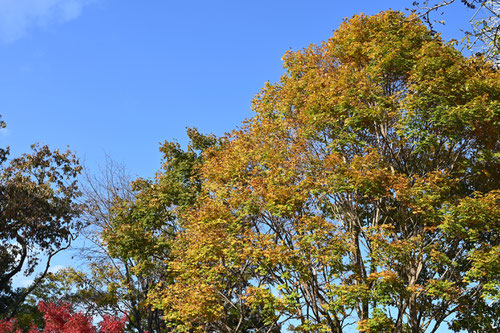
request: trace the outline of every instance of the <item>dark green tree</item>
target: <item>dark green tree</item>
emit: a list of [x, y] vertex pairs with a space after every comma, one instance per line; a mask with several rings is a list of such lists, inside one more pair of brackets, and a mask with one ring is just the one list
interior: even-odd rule
[[[9, 148], [0, 148], [0, 317], [12, 317], [17, 313], [24, 300], [47, 275], [52, 259], [56, 254], [69, 247], [79, 225], [75, 218], [80, 215], [81, 207], [75, 200], [80, 195], [76, 179], [81, 169], [74, 154], [50, 149], [46, 146], [32, 145], [32, 152], [9, 160]], [[12, 279], [19, 275], [31, 276], [40, 265], [39, 272], [30, 286], [23, 289], [12, 289]]]

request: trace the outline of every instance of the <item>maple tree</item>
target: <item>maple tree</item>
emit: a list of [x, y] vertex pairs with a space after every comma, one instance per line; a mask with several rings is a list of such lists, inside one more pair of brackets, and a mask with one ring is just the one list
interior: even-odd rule
[[[200, 190], [192, 204], [176, 211], [179, 228], [167, 260], [171, 279], [150, 295], [151, 302], [164, 312], [165, 320], [179, 331], [243, 331], [242, 320], [228, 321], [228, 312], [240, 318], [258, 308], [263, 324], [259, 329], [267, 331], [284, 328], [301, 332], [342, 332], [353, 324], [360, 332], [434, 332], [448, 320], [452, 330], [468, 329], [472, 332], [494, 332], [499, 323], [499, 264], [500, 178], [499, 152], [500, 73], [481, 56], [467, 58], [436, 35], [432, 35], [421, 21], [394, 11], [386, 11], [374, 16], [358, 15], [344, 22], [328, 41], [296, 52], [287, 52], [283, 59], [286, 72], [276, 84], [267, 83], [253, 103], [255, 116], [216, 145], [204, 151], [199, 173]], [[146, 240], [133, 246], [139, 255], [158, 246]]]
[[[41, 328], [33, 324], [29, 330], [29, 333], [36, 333], [40, 332], [53, 333], [123, 333], [127, 320], [124, 318], [120, 319], [111, 316], [105, 315], [100, 323], [98, 328], [93, 325], [93, 318], [82, 313], [72, 311], [72, 305], [68, 303], [57, 304], [51, 303], [39, 302], [38, 307], [40, 311], [44, 314], [44, 322]], [[5, 333], [22, 333], [23, 331], [17, 327], [17, 323], [16, 319], [4, 320], [0, 322], [0, 332]]]

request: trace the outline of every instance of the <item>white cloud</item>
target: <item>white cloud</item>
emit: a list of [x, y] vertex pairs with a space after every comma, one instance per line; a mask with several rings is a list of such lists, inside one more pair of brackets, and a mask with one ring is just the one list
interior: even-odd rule
[[12, 42], [24, 36], [33, 28], [46, 26], [52, 23], [60, 23], [76, 19], [81, 13], [84, 7], [95, 0], [0, 0], [0, 40], [4, 42]]

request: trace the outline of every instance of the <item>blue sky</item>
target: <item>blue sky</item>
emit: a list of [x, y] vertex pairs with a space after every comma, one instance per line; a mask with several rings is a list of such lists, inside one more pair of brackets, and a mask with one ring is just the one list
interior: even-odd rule
[[[28, 151], [31, 143], [40, 142], [62, 150], [69, 146], [93, 171], [104, 162], [105, 154], [126, 165], [133, 175], [150, 178], [160, 166], [159, 142], [176, 139], [183, 145], [186, 141], [185, 128], [189, 126], [220, 135], [237, 127], [244, 119], [253, 116], [250, 107], [252, 98], [267, 81], [276, 81], [282, 73], [281, 57], [288, 49], [296, 50], [327, 39], [345, 18], [359, 13], [374, 14], [385, 9], [403, 9], [411, 4], [411, 0], [385, 1], [285, 0], [222, 1], [108, 0], [0, 0], [0, 113], [7, 124], [7, 129], [0, 131], [0, 147], [10, 146], [14, 156]], [[467, 28], [466, 21], [472, 14], [459, 5], [446, 15], [448, 25], [443, 28], [445, 38], [461, 38], [457, 23]], [[54, 265], [68, 264], [68, 256], [61, 256]]]
[[[41, 142], [56, 148], [65, 148], [68, 144], [91, 169], [102, 163], [105, 154], [126, 165], [134, 176], [151, 177], [160, 164], [159, 142], [176, 139], [183, 145], [186, 139], [185, 126], [196, 126], [203, 132], [212, 132], [219, 135], [232, 130], [244, 119], [252, 116], [250, 101], [267, 80], [276, 81], [282, 72], [281, 57], [289, 49], [295, 50], [328, 38], [344, 18], [361, 12], [373, 14], [385, 9], [403, 9], [412, 1], [292, 1], [171, 1], [151, 0], [145, 1], [91, 0], [0, 0], [0, 113], [8, 126], [0, 137], [0, 146], [10, 145], [14, 155], [29, 151], [30, 143]], [[453, 16], [464, 22], [469, 14], [460, 7]], [[455, 26], [450, 23], [448, 37], [460, 35]]]

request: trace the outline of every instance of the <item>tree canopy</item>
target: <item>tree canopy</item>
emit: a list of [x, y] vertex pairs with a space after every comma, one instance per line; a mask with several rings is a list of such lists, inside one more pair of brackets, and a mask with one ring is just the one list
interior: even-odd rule
[[[297, 331], [319, 331], [342, 332], [352, 324], [361, 332], [434, 332], [447, 320], [453, 330], [464, 328], [474, 332], [493, 332], [498, 325], [499, 257], [499, 115], [500, 77], [493, 65], [479, 56], [467, 58], [439, 37], [431, 34], [423, 24], [396, 11], [386, 11], [374, 16], [359, 15], [345, 21], [328, 41], [283, 56], [285, 73], [276, 84], [267, 83], [252, 104], [256, 115], [226, 137], [221, 145], [209, 149], [201, 166], [202, 189], [195, 203], [181, 212], [181, 227], [169, 266], [175, 282], [158, 289], [151, 302], [165, 313], [165, 319], [178, 330], [212, 331], [213, 323], [224, 322], [230, 312], [240, 313], [260, 307], [267, 327], [288, 328]], [[217, 331], [234, 332], [238, 326], [218, 326]]]

